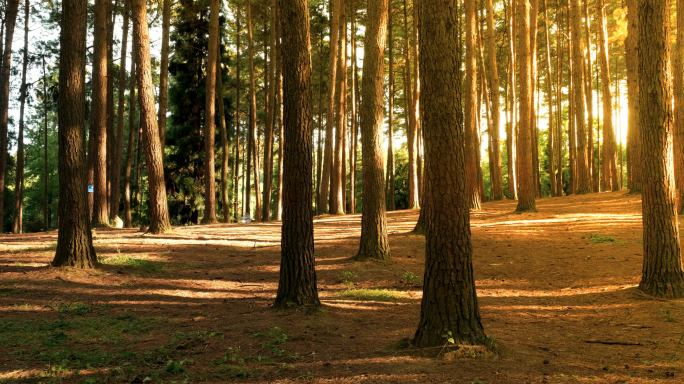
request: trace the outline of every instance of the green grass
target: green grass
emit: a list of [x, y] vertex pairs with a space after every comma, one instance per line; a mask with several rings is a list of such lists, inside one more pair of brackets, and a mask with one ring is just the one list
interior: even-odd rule
[[3, 297], [18, 293], [22, 292], [21, 291], [21, 289], [17, 288], [0, 288], [0, 297]]
[[347, 284], [352, 283], [351, 279], [357, 278], [358, 276], [355, 272], [349, 271], [345, 271], [340, 274], [339, 278], [339, 282], [345, 284]]
[[122, 255], [114, 257], [99, 257], [98, 261], [103, 264], [120, 266], [133, 268], [149, 273], [153, 273], [160, 272], [164, 270], [164, 266], [162, 262], [157, 262], [141, 259], [134, 258], [128, 255]]
[[404, 275], [404, 281], [408, 284], [413, 284], [422, 285], [423, 283], [421, 279], [417, 276], [411, 272], [407, 271]]
[[384, 289], [377, 289], [359, 288], [357, 289], [348, 289], [337, 294], [338, 297], [356, 299], [361, 300], [384, 301], [393, 301], [405, 299], [408, 299], [408, 296], [402, 293], [396, 291]]
[[615, 243], [619, 242], [614, 238], [610, 237], [603, 237], [597, 233], [593, 233], [591, 236], [591, 242], [595, 244], [600, 243]]

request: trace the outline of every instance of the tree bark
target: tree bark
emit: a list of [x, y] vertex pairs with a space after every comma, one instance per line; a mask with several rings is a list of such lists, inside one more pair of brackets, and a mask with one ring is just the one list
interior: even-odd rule
[[44, 186], [43, 194], [44, 192], [43, 201], [44, 227], [46, 233], [49, 229], [48, 200], [48, 177], [49, 173], [48, 168], [48, 106], [47, 85], [46, 66], [45, 55], [42, 56], [43, 72], [43, 82], [44, 124], [44, 128], [43, 132], [44, 136]]
[[277, 28], [276, 51], [276, 78], [277, 100], [278, 130], [279, 143], [278, 160], [279, 164], [276, 207], [275, 220], [280, 222], [282, 219], [283, 205], [283, 187], [284, 145], [285, 139], [283, 121], [283, 93], [282, 70], [282, 64], [281, 29], [281, 19], [280, 0], [278, 0], [278, 15], [276, 27]]
[[551, 197], [559, 196], [556, 183], [555, 144], [556, 139], [555, 134], [553, 108], [554, 104], [553, 93], [553, 82], [551, 74], [551, 46], [549, 29], [548, 2], [544, 0], [544, 19], [546, 68], [545, 69], [547, 101], [548, 109], [547, 153], [548, 159], [548, 168]]
[[518, 38], [520, 51], [518, 57], [520, 64], [519, 82], [520, 88], [520, 115], [518, 135], [519, 140], [517, 149], [519, 190], [517, 212], [536, 211], [536, 181], [533, 169], [534, 163], [532, 158], [533, 152], [533, 119], [531, 106], [533, 102], [532, 85], [532, 74], [530, 36], [530, 0], [518, 0], [519, 23]]
[[388, 135], [387, 166], [386, 188], [387, 206], [387, 210], [391, 211], [395, 210], [395, 197], [394, 195], [395, 173], [393, 139], [394, 135], [393, 128], [394, 113], [393, 115], [394, 103], [394, 71], [393, 48], [394, 44], [392, 22], [392, 7], [390, 3], [388, 10], [388, 40], [389, 62], [389, 92], [388, 99], [389, 103], [388, 110]]
[[[112, 190], [110, 202], [111, 211], [110, 218], [113, 219], [119, 214], [119, 200], [120, 180], [123, 144], [125, 105], [126, 71], [125, 72], [126, 64], [127, 42], [129, 23], [130, 0], [124, 0], [123, 21], [123, 33], [121, 45], [120, 74], [119, 83], [118, 109], [117, 132], [115, 146], [115, 155], [112, 174]], [[162, 58], [165, 56], [162, 53]]]
[[584, 67], [587, 110], [588, 124], [587, 128], [588, 134], [588, 138], [587, 147], [589, 168], [593, 192], [599, 192], [599, 175], [597, 170], [594, 152], [594, 119], [593, 86], [592, 82], [593, 76], [593, 69], [591, 57], [591, 33], [589, 13], [588, 0], [583, 0], [583, 10], [585, 22], [585, 36], [586, 61], [583, 61]]
[[630, 180], [628, 181], [630, 193], [637, 194], [641, 193], [642, 189], [642, 175], [641, 162], [642, 152], [639, 110], [639, 68], [638, 64], [639, 60], [639, 51], [637, 45], [640, 24], [639, 26], [638, 8], [639, 0], [626, 0], [627, 8], [627, 31], [628, 35], [625, 41], [625, 58], [627, 73], [628, 105], [628, 131], [627, 138], [628, 144], [627, 155], [630, 166]]
[[317, 207], [317, 214], [325, 214], [329, 212], [328, 205], [329, 192], [331, 185], [333, 162], [333, 143], [335, 95], [336, 77], [337, 67], [336, 63], [337, 59], [337, 45], [339, 28], [340, 0], [330, 0], [330, 45], [330, 58], [328, 82], [328, 95], [326, 117], [326, 130], [322, 171]]
[[204, 215], [201, 222], [203, 224], [212, 224], [217, 223], [216, 214], [215, 150], [215, 133], [216, 125], [215, 121], [216, 101], [217, 52], [219, 33], [218, 27], [219, 17], [219, 7], [218, 0], [210, 0], [210, 12], [208, 52], [206, 71], [206, 89], [204, 138], [205, 146], [205, 197], [204, 195], [205, 204]]
[[638, 11], [639, 28], [638, 45], [640, 53], [638, 62], [640, 99], [639, 114], [641, 131], [643, 184], [643, 232], [644, 262], [639, 289], [652, 296], [679, 298], [684, 297], [684, 271], [682, 267], [678, 222], [675, 208], [672, 137], [672, 91], [669, 66], [670, 54], [670, 0], [640, 0]]
[[113, 52], [114, 39], [115, 11], [118, 5], [118, 0], [114, 0], [113, 4], [108, 0], [107, 5], [107, 67], [106, 80], [107, 84], [106, 111], [107, 116], [106, 119], [106, 171], [107, 207], [108, 223], [111, 223], [113, 207], [111, 202], [114, 194], [112, 185], [114, 168], [116, 134], [114, 130], [114, 69], [113, 65], [114, 61]]
[[135, 40], [132, 35], [131, 44], [131, 59], [130, 74], [129, 97], [129, 133], [124, 178], [124, 228], [132, 228], [131, 201], [131, 172], [132, 164], [135, 148], [136, 127], [135, 123], [136, 111], [136, 104], [137, 100], [135, 95], [136, 73], [135, 55], [136, 49], [135, 44]]
[[411, 76], [410, 64], [412, 55], [409, 46], [409, 28], [407, 20], [407, 2], [404, 0], [403, 8], [404, 14], [405, 44], [404, 48], [405, 54], [404, 86], [405, 104], [409, 106], [405, 112], [408, 116], [408, 127], [407, 132], [408, 138], [407, 142], [408, 148], [408, 187], [409, 191], [408, 202], [409, 209], [419, 209], [420, 207], [417, 164], [418, 140], [415, 117], [416, 117], [415, 104], [413, 99], [414, 95], [412, 90], [413, 86], [413, 82]]
[[273, 183], [273, 147], [275, 123], [276, 90], [275, 73], [276, 69], [275, 58], [276, 23], [277, 11], [276, 13], [277, 4], [277, 0], [271, 0], [271, 14], [270, 41], [269, 46], [270, 64], [268, 72], [268, 94], [269, 106], [266, 112], [266, 123], [264, 135], [264, 174], [263, 197], [262, 221], [269, 221], [271, 216], [271, 199]]
[[480, 149], [478, 146], [479, 141], [477, 131], [477, 57], [476, 53], [477, 37], [477, 31], [476, 0], [465, 0], [465, 28], [466, 50], [465, 109], [464, 109], [466, 157], [466, 175], [467, 189], [469, 205], [471, 210], [477, 210], [481, 209], [480, 191], [479, 187], [477, 154]]
[[240, 148], [240, 91], [241, 87], [240, 76], [240, 15], [239, 8], [237, 5], [235, 10], [236, 28], [236, 54], [235, 58], [236, 76], [236, 94], [235, 129], [235, 135], [233, 171], [234, 179], [234, 195], [233, 199], [234, 209], [234, 221], [239, 222], [240, 216], [238, 208], [239, 194], [239, 170]]
[[360, 248], [354, 259], [359, 260], [371, 259], [385, 261], [390, 261], [385, 204], [385, 192], [383, 176], [382, 141], [384, 57], [387, 28], [388, 0], [368, 0], [368, 20], [364, 43], [364, 75], [362, 79], [361, 122], [363, 161], [362, 221]]
[[[52, 266], [70, 266], [82, 268], [94, 268], [98, 265], [90, 231], [87, 193], [85, 111], [86, 102], [85, 93], [86, 40], [87, 24], [87, 0], [62, 0], [61, 28], [70, 32], [60, 34], [60, 47], [70, 47], [60, 51], [59, 70], [59, 109], [58, 120], [59, 160], [58, 173], [60, 182], [59, 187], [58, 213], [60, 228], [58, 235], [57, 247]], [[13, 33], [8, 29], [7, 37], [11, 43]], [[12, 51], [10, 44], [5, 56]]]
[[93, 62], [90, 127], [92, 135], [90, 139], [94, 141], [92, 158], [94, 170], [94, 198], [92, 227], [109, 226], [108, 207], [107, 180], [107, 72], [107, 52], [108, 0], [96, 0], [94, 9], [95, 11], [93, 41]]
[[606, 23], [605, 5], [603, 0], [597, 0], [599, 21], [600, 49], [601, 77], [603, 96], [603, 182], [605, 190], [611, 190], [616, 191], [620, 190], [619, 175], [618, 176], [616, 153], [616, 140], [614, 134], [612, 96], [610, 79], [609, 64], [608, 37]]
[[[13, 222], [13, 233], [18, 234], [22, 234], [23, 222], [23, 205], [24, 183], [25, 152], [24, 149], [24, 132], [25, 124], [24, 120], [27, 88], [26, 81], [26, 75], [28, 63], [28, 53], [29, 47], [28, 42], [29, 30], [30, 0], [25, 0], [24, 6], [25, 10], [24, 45], [22, 69], [22, 81], [20, 91], [20, 113], [18, 139], [17, 160], [15, 186], [15, 204]], [[4, 151], [0, 156], [5, 156]]]
[[260, 219], [261, 207], [261, 201], [259, 179], [259, 166], [257, 150], [257, 136], [256, 95], [256, 91], [254, 69], [254, 56], [252, 24], [251, 0], [247, 0], [248, 36], [249, 66], [250, 88], [250, 106], [248, 156], [247, 179], [247, 186], [246, 190], [247, 196], [247, 207], [246, 214], [250, 214], [251, 192], [249, 179], [250, 167], [250, 163], [253, 167], [255, 198], [256, 202], [254, 220], [257, 221]]
[[357, 166], [357, 140], [358, 136], [357, 131], [358, 127], [357, 120], [357, 103], [358, 94], [356, 91], [356, 85], [358, 84], [356, 72], [356, 10], [355, 1], [350, 1], [351, 35], [351, 84], [350, 86], [351, 94], [350, 98], [351, 102], [351, 122], [350, 131], [351, 135], [350, 144], [350, 185], [349, 189], [350, 193], [350, 202], [349, 213], [356, 213], [356, 204], [357, 188], [356, 190], [357, 176], [356, 172]]
[[288, 54], [283, 55], [283, 92], [289, 96], [283, 100], [284, 117], [284, 127], [287, 139], [284, 144], [283, 216], [280, 277], [277, 294], [273, 308], [284, 309], [293, 306], [319, 306], [316, 277], [314, 251], [313, 213], [311, 208], [312, 190], [312, 128], [311, 61], [309, 50], [309, 24], [308, 3], [304, 0], [282, 0], [282, 50]]
[[426, 158], [426, 178], [423, 210], [426, 217], [426, 259], [420, 321], [412, 344], [420, 347], [436, 347], [445, 345], [444, 333], [459, 343], [482, 344], [485, 337], [479, 312], [472, 266], [472, 246], [470, 236], [469, 202], [470, 192], [463, 181], [466, 176], [465, 139], [458, 115], [461, 109], [459, 67], [460, 49], [457, 28], [459, 18], [456, 0], [420, 1], [420, 15], [423, 29], [420, 36], [421, 112], [424, 130]]
[[142, 131], [142, 139], [144, 146], [149, 189], [150, 207], [150, 221], [147, 233], [160, 234], [171, 230], [164, 178], [163, 163], [155, 110], [155, 102], [151, 70], [150, 41], [147, 20], [147, 8], [145, 0], [132, 0], [133, 4], [134, 31], [136, 42], [136, 53], [138, 96], [140, 108], [140, 123]]
[[168, 76], [169, 54], [169, 41], [170, 31], [171, 9], [171, 0], [163, 0], [162, 21], [162, 32], [161, 63], [159, 85], [159, 94], [158, 101], [159, 107], [158, 116], [159, 134], [162, 157], [162, 161], [164, 157], [165, 145], [166, 121], [168, 90]]
[[345, 214], [344, 208], [343, 191], [345, 182], [344, 157], [344, 128], [345, 122], [346, 78], [344, 68], [346, 60], [346, 36], [344, 32], [347, 17], [345, 0], [336, 0], [339, 13], [339, 27], [340, 31], [338, 41], [337, 64], [337, 69], [335, 79], [336, 83], [335, 87], [336, 95], [335, 105], [337, 109], [333, 114], [335, 119], [335, 128], [333, 160], [331, 173], [329, 214]]
[[579, 0], [571, 0], [572, 37], [573, 41], [573, 66], [574, 106], [577, 141], [577, 189], [576, 193], [583, 194], [592, 192], [587, 140], [587, 126], [585, 118], [585, 112], [586, 98], [584, 78], [582, 70], [583, 56], [581, 44], [581, 38], [582, 34], [580, 8]]
[[4, 222], [4, 198], [6, 165], [6, 155], [8, 147], [8, 122], [9, 116], [8, 112], [9, 102], [10, 76], [11, 63], [12, 43], [18, 10], [18, 0], [8, 0], [7, 7], [5, 14], [6, 25], [5, 30], [5, 40], [2, 61], [2, 73], [0, 79], [0, 111], [0, 195], [0, 234], [4, 231], [2, 223]]
[[228, 161], [230, 152], [227, 134], [227, 129], [225, 117], [225, 109], [223, 96], [224, 92], [223, 86], [221, 58], [221, 42], [219, 37], [217, 39], [216, 72], [216, 94], [218, 114], [218, 119], [220, 127], [222, 154], [221, 175], [221, 191], [223, 218], [223, 223], [230, 223], [230, 207], [228, 185]]
[[508, 94], [510, 110], [510, 125], [507, 126], [507, 152], [508, 174], [508, 185], [509, 199], [518, 200], [517, 181], [517, 131], [518, 131], [516, 95], [516, 62], [515, 39], [516, 34], [515, 17], [516, 10], [515, 6], [517, 0], [508, 0], [508, 13], [507, 17], [508, 31], [508, 50], [509, 56], [508, 85]]
[[487, 10], [487, 19], [488, 43], [489, 61], [490, 65], [489, 69], [491, 89], [491, 117], [493, 129], [490, 132], [491, 137], [492, 155], [490, 162], [492, 173], [491, 187], [493, 200], [502, 200], [504, 196], [503, 191], [500, 142], [500, 134], [499, 130], [500, 124], [500, 104], [499, 77], [496, 50], [496, 32], [494, 26], [493, 4], [491, 0], [487, 0], [486, 4]]

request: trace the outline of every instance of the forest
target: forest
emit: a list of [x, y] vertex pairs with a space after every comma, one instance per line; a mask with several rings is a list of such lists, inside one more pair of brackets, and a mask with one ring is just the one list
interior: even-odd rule
[[361, 383], [452, 382], [457, 383], [678, 382], [682, 374], [684, 286], [679, 214], [684, 214], [684, 0], [114, 0], [2, 0], [0, 10], [0, 383], [111, 383], [272, 382]]

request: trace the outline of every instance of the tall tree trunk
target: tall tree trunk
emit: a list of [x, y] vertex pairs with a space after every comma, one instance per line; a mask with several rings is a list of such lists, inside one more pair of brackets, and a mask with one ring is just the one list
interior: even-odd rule
[[349, 87], [351, 92], [351, 124], [350, 131], [351, 135], [350, 144], [350, 185], [349, 189], [350, 193], [350, 202], [349, 213], [356, 213], [356, 198], [357, 192], [356, 187], [357, 177], [356, 173], [357, 161], [357, 131], [358, 127], [357, 120], [357, 99], [356, 84], [358, 83], [356, 73], [356, 9], [354, 1], [350, 1], [351, 35], [351, 79], [351, 83]]
[[126, 74], [127, 42], [129, 23], [130, 0], [124, 0], [123, 21], [123, 35], [121, 45], [120, 74], [119, 83], [118, 108], [117, 132], [114, 146], [115, 150], [115, 155], [112, 173], [112, 190], [110, 202], [110, 218], [113, 219], [119, 214], [119, 197], [121, 168], [123, 144], [125, 105]]
[[409, 209], [416, 209], [420, 208], [417, 165], [418, 139], [415, 117], [416, 117], [415, 104], [413, 99], [414, 95], [412, 90], [413, 86], [413, 82], [411, 78], [410, 59], [412, 55], [409, 46], [409, 28], [407, 20], [407, 1], [403, 1], [405, 39], [405, 45], [404, 47], [405, 55], [404, 85], [405, 103], [409, 107], [405, 112], [408, 116], [408, 127], [407, 132], [408, 138], [407, 142], [408, 148], [408, 187], [409, 191], [408, 202]]
[[599, 20], [600, 49], [601, 77], [603, 96], [603, 182], [605, 190], [619, 191], [620, 187], [617, 167], [616, 150], [616, 140], [614, 135], [612, 97], [609, 67], [608, 34], [606, 24], [605, 5], [603, 0], [597, 0]]
[[539, 128], [537, 122], [537, 109], [535, 105], [535, 99], [538, 95], [537, 85], [538, 79], [537, 46], [538, 22], [538, 0], [530, 0], [530, 60], [531, 64], [530, 99], [531, 97], [530, 108], [531, 140], [533, 180], [537, 198], [542, 198], [540, 170], [539, 143]]
[[90, 121], [92, 137], [94, 143], [92, 158], [94, 170], [94, 198], [92, 227], [109, 226], [107, 184], [107, 80], [107, 29], [108, 23], [107, 10], [109, 0], [97, 0], [95, 4], [95, 11], [93, 41], [94, 50], [93, 57], [92, 89], [91, 98], [91, 114]]
[[628, 105], [628, 124], [627, 143], [628, 161], [630, 165], [630, 180], [628, 181], [630, 193], [637, 194], [641, 193], [642, 189], [641, 165], [642, 161], [640, 125], [639, 108], [639, 68], [638, 64], [639, 58], [639, 53], [637, 44], [639, 33], [639, 23], [638, 10], [639, 0], [626, 0], [627, 8], [627, 31], [628, 35], [625, 41], [625, 58], [627, 73]]
[[329, 191], [332, 183], [333, 157], [333, 139], [334, 123], [335, 119], [334, 114], [337, 64], [337, 46], [339, 27], [340, 5], [340, 0], [330, 0], [330, 19], [330, 60], [329, 64], [330, 72], [328, 78], [328, 95], [326, 115], [326, 131], [322, 173], [317, 206], [317, 210], [318, 214], [324, 214], [329, 212], [328, 205]]
[[[98, 264], [89, 226], [90, 219], [88, 210], [86, 160], [85, 105], [86, 107], [85, 90], [86, 41], [87, 23], [87, 0], [62, 0], [61, 27], [70, 33], [60, 33], [60, 47], [70, 47], [60, 51], [59, 70], [59, 112], [58, 116], [59, 164], [58, 169], [59, 181], [58, 219], [61, 225], [58, 234], [57, 248], [51, 266], [72, 266], [82, 268], [94, 268]], [[10, 43], [5, 49], [5, 66], [2, 79], [7, 79], [9, 68], [7, 54], [11, 52], [11, 45], [14, 23], [9, 21], [7, 37]], [[7, 105], [3, 98], [3, 107]]]
[[233, 198], [234, 210], [234, 221], [239, 222], [240, 215], [238, 210], [239, 192], [239, 170], [240, 148], [240, 90], [241, 86], [240, 77], [240, 16], [239, 7], [236, 6], [235, 14], [236, 24], [236, 54], [235, 58], [236, 78], [236, 94], [235, 129], [234, 160], [233, 164], [234, 186], [234, 194]]
[[544, 0], [544, 20], [545, 42], [545, 58], [546, 60], [545, 77], [548, 111], [547, 149], [548, 163], [548, 168], [551, 196], [554, 197], [559, 196], [557, 189], [556, 179], [555, 154], [555, 133], [553, 109], [554, 104], [553, 93], [553, 80], [551, 74], [551, 46], [549, 29], [548, 6], [547, 0]]
[[273, 173], [273, 143], [274, 139], [276, 86], [275, 81], [275, 73], [276, 69], [275, 58], [276, 23], [277, 11], [276, 13], [277, 4], [277, 0], [271, 0], [271, 14], [270, 41], [269, 46], [270, 64], [268, 72], [268, 93], [269, 107], [266, 112], [266, 122], [264, 135], [265, 139], [264, 146], [264, 175], [263, 198], [262, 221], [269, 221], [271, 217], [271, 201]]
[[[466, 176], [465, 141], [458, 114], [461, 109], [459, 68], [460, 44], [456, 29], [459, 17], [456, 1], [452, 0], [420, 1], [420, 11], [422, 31], [420, 38], [421, 109], [424, 129], [426, 157], [426, 178], [423, 210], [427, 224], [426, 239], [426, 258], [420, 322], [412, 343], [419, 347], [441, 347], [446, 342], [443, 335], [447, 332], [459, 344], [482, 344], [485, 338], [479, 311], [472, 266], [472, 246], [470, 236], [469, 202], [471, 193], [463, 181]], [[442, 193], [448, 190], [453, 193]]]
[[171, 20], [171, 0], [163, 0], [162, 21], [162, 32], [161, 63], [159, 85], [159, 95], [158, 102], [159, 106], [158, 115], [159, 135], [162, 154], [162, 161], [164, 157], [165, 145], [166, 121], [168, 90], [168, 76], [169, 54], [170, 18]]
[[391, 260], [387, 232], [387, 225], [385, 205], [385, 192], [383, 176], [382, 141], [384, 57], [387, 29], [388, 0], [368, 0], [368, 20], [364, 43], [364, 75], [362, 81], [361, 120], [363, 163], [363, 195], [362, 199], [363, 209], [360, 248], [354, 259], [359, 260], [371, 259], [387, 261]]
[[412, 36], [413, 40], [412, 49], [412, 55], [414, 64], [413, 71], [412, 86], [413, 96], [412, 101], [415, 114], [415, 132], [416, 142], [415, 146], [416, 152], [416, 168], [417, 190], [417, 194], [419, 205], [422, 201], [422, 152], [422, 139], [420, 113], [419, 103], [420, 95], [419, 68], [419, 53], [418, 49], [419, 43], [419, 0], [413, 0], [413, 25]]
[[677, 216], [675, 208], [672, 137], [672, 92], [669, 69], [670, 53], [670, 0], [640, 0], [638, 11], [639, 26], [638, 45], [640, 53], [638, 62], [640, 99], [639, 109], [642, 149], [643, 190], [642, 194], [644, 263], [639, 289], [652, 296], [679, 298], [684, 297], [684, 273], [682, 263]]
[[215, 167], [215, 133], [216, 125], [215, 120], [216, 102], [217, 55], [219, 32], [218, 28], [219, 16], [219, 7], [218, 0], [211, 0], [210, 5], [210, 12], [208, 52], [206, 71], [206, 88], [204, 140], [205, 144], [205, 170], [204, 174], [205, 180], [205, 206], [204, 215], [202, 219], [202, 224], [213, 224], [217, 222], [216, 216]]
[[510, 125], [507, 126], [507, 152], [508, 174], [508, 190], [510, 199], [518, 200], [517, 181], [517, 135], [518, 129], [516, 95], [516, 54], [515, 47], [516, 25], [515, 27], [516, 0], [508, 0], [508, 13], [507, 17], [508, 31], [508, 47], [509, 59], [508, 82], [508, 94], [510, 110]]
[[561, 42], [562, 35], [561, 30], [563, 24], [562, 21], [562, 17], [559, 21], [559, 14], [563, 10], [557, 8], [556, 11], [555, 16], [557, 28], [556, 37], [556, 49], [557, 63], [556, 70], [557, 84], [556, 88], [557, 100], [557, 111], [558, 111], [556, 120], [557, 124], [556, 135], [556, 153], [557, 169], [556, 186], [557, 196], [563, 196], [563, 144], [562, 103], [563, 71], [563, 58], [565, 50], [563, 48]]
[[247, 180], [247, 186], [246, 190], [247, 196], [247, 215], [251, 212], [249, 206], [251, 201], [250, 196], [251, 192], [250, 188], [251, 186], [249, 181], [250, 163], [253, 167], [255, 198], [256, 202], [254, 220], [256, 221], [260, 220], [261, 202], [259, 179], [259, 171], [257, 134], [256, 97], [256, 91], [254, 69], [254, 56], [252, 24], [251, 0], [247, 1], [248, 34], [249, 68], [250, 86], [250, 97], [249, 102], [250, 106], [248, 155]]
[[676, 207], [679, 214], [684, 213], [684, 108], [684, 5], [684, 1], [677, 1], [677, 31], [676, 50], [673, 56], [672, 68], [673, 72], [674, 109], [673, 113], [674, 117], [673, 136], [674, 169], [676, 185], [675, 186], [679, 205]]
[[[480, 115], [481, 106], [484, 102], [488, 137], [488, 153], [490, 182], [493, 183], [493, 170], [492, 161], [493, 157], [492, 152], [492, 133], [494, 130], [491, 119], [489, 89], [486, 74], [486, 69], [484, 51], [484, 19], [480, 13], [478, 24], [479, 28], [478, 35], [478, 65], [481, 69], [478, 73], [479, 88], [478, 93], [478, 115]], [[480, 165], [479, 170], [479, 184], [481, 198], [484, 202], [485, 197], [482, 167]], [[478, 138], [482, 138], [482, 129], [478, 129]], [[481, 116], [478, 116], [478, 121], [482, 121]], [[480, 156], [478, 156], [478, 162], [481, 164]], [[479, 139], [480, 145], [481, 147], [481, 142]]]
[[288, 98], [282, 100], [284, 105], [284, 126], [286, 130], [284, 176], [283, 192], [284, 198], [282, 234], [280, 278], [274, 308], [285, 309], [291, 306], [319, 306], [315, 268], [313, 219], [311, 206], [312, 196], [312, 128], [311, 61], [309, 47], [310, 42], [308, 4], [306, 0], [283, 0], [282, 11], [283, 51], [288, 53], [283, 58], [283, 89]]
[[49, 229], [48, 200], [48, 177], [49, 173], [48, 168], [48, 108], [47, 85], [45, 54], [42, 56], [43, 72], [43, 85], [44, 119], [44, 128], [43, 132], [44, 136], [44, 187], [43, 194], [44, 192], [43, 201], [44, 227], [46, 233]]
[[6, 155], [8, 147], [8, 122], [9, 116], [8, 112], [9, 102], [10, 76], [11, 62], [12, 44], [18, 9], [19, 0], [8, 0], [5, 16], [6, 23], [4, 47], [2, 61], [2, 73], [0, 79], [0, 116], [0, 233], [4, 232], [3, 224], [4, 216], [4, 197], [5, 185], [6, 163]]
[[393, 39], [392, 14], [393, 13], [391, 3], [388, 7], [388, 40], [389, 62], [389, 92], [388, 99], [389, 103], [388, 110], [388, 135], [387, 166], [386, 188], [387, 206], [387, 210], [391, 211], [395, 210], [395, 198], [394, 194], [395, 174], [394, 158], [393, 139], [394, 134], [393, 129], [393, 121], [394, 117], [393, 113], [394, 105], [394, 73], [393, 50], [394, 43]]
[[[284, 150], [284, 141], [285, 139], [283, 121], [284, 117], [283, 112], [283, 89], [282, 66], [281, 25], [281, 9], [280, 0], [278, 0], [277, 10], [276, 27], [276, 93], [277, 97], [276, 108], [278, 120], [278, 135], [279, 139], [278, 162], [278, 177], [275, 220], [282, 221], [283, 205], [283, 182]], [[310, 128], [313, 130], [313, 126]]]
[[504, 198], [503, 191], [499, 126], [500, 128], [500, 104], [499, 77], [496, 50], [496, 33], [494, 25], [493, 5], [492, 0], [486, 0], [487, 14], [487, 23], [488, 39], [489, 65], [491, 100], [491, 117], [493, 129], [490, 131], [492, 151], [492, 157], [490, 160], [490, 166], [492, 170], [491, 188], [493, 200], [500, 200]]
[[106, 107], [106, 136], [106, 170], [107, 206], [108, 222], [111, 222], [113, 208], [111, 203], [113, 192], [112, 184], [114, 169], [113, 170], [114, 163], [116, 134], [114, 130], [114, 71], [113, 67], [114, 59], [113, 54], [114, 36], [114, 32], [116, 9], [118, 5], [118, 0], [115, 0], [113, 4], [108, 0], [107, 5], [107, 63], [106, 84], [107, 88]]
[[322, 134], [323, 124], [322, 120], [323, 110], [323, 96], [322, 92], [323, 88], [323, 73], [324, 69], [323, 48], [323, 33], [321, 33], [319, 37], [319, 60], [320, 64], [318, 86], [319, 97], [318, 106], [318, 131], [317, 146], [316, 179], [316, 194], [314, 203], [316, 207], [316, 211], [318, 212], [318, 204], [320, 196], [321, 173], [322, 161]]
[[585, 118], [585, 109], [586, 101], [585, 84], [582, 70], [583, 56], [581, 44], [581, 38], [582, 34], [580, 8], [579, 0], [571, 0], [571, 10], [573, 49], [573, 69], [572, 73], [573, 79], [574, 106], [577, 141], [576, 145], [577, 147], [577, 189], [576, 193], [583, 194], [591, 192], [591, 176], [590, 172], [587, 139], [587, 126]]
[[144, 144], [149, 189], [150, 209], [150, 222], [147, 233], [158, 234], [171, 231], [164, 177], [163, 163], [155, 110], [155, 100], [152, 80], [149, 31], [147, 21], [147, 8], [145, 0], [133, 0], [133, 5], [134, 32], [136, 41], [136, 54], [138, 94], [138, 99], [140, 107], [140, 123], [142, 131], [142, 140]]
[[533, 102], [532, 85], [532, 62], [530, 40], [530, 0], [518, 0], [519, 24], [518, 36], [520, 52], [518, 56], [520, 64], [519, 80], [520, 90], [520, 115], [518, 135], [519, 140], [517, 149], [518, 165], [519, 190], [517, 212], [536, 211], [536, 183], [534, 171], [533, 150], [533, 139], [532, 106]]
[[344, 74], [344, 63], [346, 60], [346, 37], [343, 32], [346, 21], [346, 5], [345, 0], [337, 0], [337, 10], [339, 10], [339, 33], [337, 59], [337, 68], [335, 80], [336, 98], [335, 103], [336, 111], [333, 113], [335, 121], [335, 129], [333, 159], [330, 186], [329, 214], [344, 214], [344, 202], [342, 189], [344, 188], [345, 174], [343, 167], [344, 161], [344, 155], [343, 151], [344, 143], [345, 105], [344, 101], [346, 98], [346, 80]]
[[[28, 61], [28, 43], [29, 29], [30, 1], [26, 0], [24, 4], [25, 12], [24, 44], [22, 70], [22, 82], [20, 90], [20, 114], [18, 140], [17, 159], [15, 186], [15, 205], [13, 221], [13, 233], [18, 234], [22, 233], [23, 223], [23, 208], [25, 153], [24, 148], [24, 129], [25, 125], [24, 118], [27, 88], [26, 81], [26, 76]], [[0, 156], [6, 156], [3, 152]]]
[[478, 174], [478, 168], [477, 155], [480, 150], [478, 146], [479, 141], [477, 130], [477, 60], [476, 52], [477, 38], [477, 31], [476, 0], [465, 0], [466, 49], [465, 110], [465, 116], [466, 173], [467, 191], [470, 209], [475, 210], [481, 209], [481, 205]]
[[593, 69], [591, 57], [591, 33], [588, 0], [583, 0], [583, 14], [585, 21], [585, 39], [586, 61], [583, 61], [585, 77], [585, 84], [588, 122], [587, 128], [588, 134], [588, 140], [587, 145], [589, 169], [591, 177], [592, 187], [592, 192], [599, 192], [599, 173], [596, 167], [594, 151], [594, 123], [593, 86], [592, 82], [593, 76]]
[[217, 40], [216, 71], [216, 92], [218, 115], [218, 119], [220, 127], [222, 154], [221, 175], [221, 191], [223, 218], [223, 223], [230, 223], [230, 209], [228, 185], [228, 168], [229, 152], [230, 152], [227, 134], [227, 128], [225, 118], [225, 109], [223, 96], [224, 92], [223, 85], [221, 59], [221, 42], [219, 37]]
[[136, 105], [137, 99], [135, 93], [136, 76], [135, 55], [136, 50], [135, 45], [135, 41], [132, 37], [131, 42], [131, 61], [130, 74], [129, 97], [129, 135], [127, 149], [124, 179], [124, 228], [132, 228], [131, 201], [131, 172], [132, 164], [135, 148], [136, 127], [135, 123], [136, 111]]

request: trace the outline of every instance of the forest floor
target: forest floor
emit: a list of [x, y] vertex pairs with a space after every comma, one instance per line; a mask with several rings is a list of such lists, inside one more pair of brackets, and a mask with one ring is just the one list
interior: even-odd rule
[[271, 310], [278, 282], [280, 223], [226, 224], [175, 228], [171, 234], [152, 236], [133, 230], [109, 229], [96, 231], [95, 248], [103, 266], [93, 271], [48, 267], [56, 245], [56, 232], [0, 236], [0, 382], [89, 383], [277, 382], [352, 383], [543, 383], [586, 382], [617, 383], [684, 382], [684, 300], [657, 300], [638, 293], [643, 255], [640, 198], [620, 192], [537, 200], [538, 213], [514, 214], [515, 201], [485, 203], [481, 211], [472, 213], [473, 259], [479, 304], [485, 331], [498, 345], [494, 354], [449, 358], [424, 356], [403, 346], [413, 336], [419, 320], [425, 239], [409, 233], [418, 218], [418, 211], [400, 211], [388, 213], [392, 264], [353, 263], [360, 232], [360, 215], [315, 217], [317, 273], [322, 309], [314, 314]]

